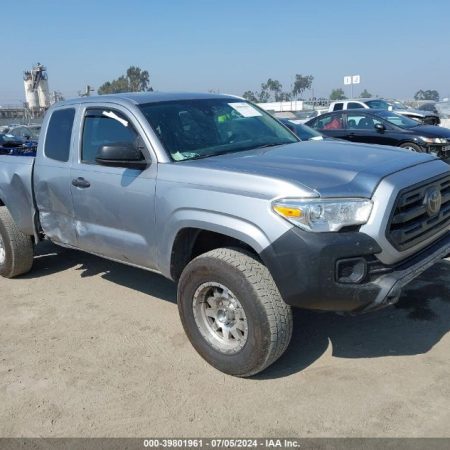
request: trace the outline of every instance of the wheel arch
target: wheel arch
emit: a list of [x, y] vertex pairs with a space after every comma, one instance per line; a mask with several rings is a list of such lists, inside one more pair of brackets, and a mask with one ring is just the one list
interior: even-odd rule
[[174, 281], [178, 280], [184, 268], [191, 260], [200, 255], [214, 249], [224, 247], [233, 247], [242, 248], [258, 256], [269, 243], [265, 235], [264, 239], [256, 240], [257, 236], [242, 232], [238, 229], [210, 224], [193, 224], [190, 226], [185, 226], [179, 229], [173, 238], [170, 251], [169, 275]]
[[416, 137], [411, 137], [407, 139], [402, 139], [397, 145], [398, 147], [407, 148], [406, 146], [409, 144], [411, 145], [411, 144], [415, 147], [417, 147], [423, 151], [426, 151], [426, 148], [419, 142], [418, 141]]
[[[5, 197], [0, 190], [0, 207], [5, 207], [21, 231], [30, 236], [34, 236], [35, 235], [33, 226], [31, 225], [33, 221], [32, 216], [32, 211], [27, 211], [27, 205], [21, 202], [22, 198], [13, 199]], [[14, 200], [18, 200], [17, 204], [14, 203]]]

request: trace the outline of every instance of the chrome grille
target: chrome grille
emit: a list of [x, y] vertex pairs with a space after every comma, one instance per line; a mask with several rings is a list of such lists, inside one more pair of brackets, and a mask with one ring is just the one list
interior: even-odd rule
[[[394, 206], [394, 210], [388, 225], [386, 236], [388, 240], [397, 250], [402, 251], [406, 250], [420, 243], [436, 234], [450, 225], [450, 175], [433, 179], [406, 189], [400, 191]], [[427, 203], [428, 193], [435, 188], [440, 192], [442, 201], [440, 209], [438, 213], [430, 214]]]

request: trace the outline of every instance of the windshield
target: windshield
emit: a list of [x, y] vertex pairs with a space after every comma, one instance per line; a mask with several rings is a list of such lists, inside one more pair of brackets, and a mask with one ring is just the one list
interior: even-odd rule
[[26, 139], [37, 139], [37, 136], [35, 132], [31, 129], [29, 127], [21, 126], [22, 127], [17, 127], [13, 128], [8, 131], [9, 134], [19, 138]]
[[315, 130], [305, 125], [296, 123], [291, 121], [289, 121], [292, 128], [292, 129], [295, 133], [302, 141], [309, 140], [322, 140], [323, 138], [322, 134], [321, 134]]
[[379, 109], [390, 110], [388, 109], [397, 110], [406, 110], [409, 108], [401, 102], [400, 101], [396, 101], [388, 102], [384, 100], [376, 99], [374, 100], [368, 100], [364, 102], [369, 106], [369, 108], [375, 109]]
[[420, 122], [398, 114], [388, 111], [378, 111], [377, 115], [392, 124], [402, 128], [412, 128], [420, 125]]
[[140, 106], [146, 118], [159, 138], [162, 144], [174, 161], [179, 161], [202, 158], [221, 154], [290, 143], [299, 141], [296, 137], [267, 113], [251, 104], [239, 99], [218, 98], [214, 99], [182, 100], [144, 104]]
[[410, 108], [401, 102], [397, 101], [393, 101], [392, 104], [393, 109], [396, 110], [407, 110]]
[[383, 109], [387, 110], [389, 109], [389, 105], [386, 101], [382, 100], [369, 100], [365, 102], [368, 107], [369, 105], [369, 108], [376, 109]]

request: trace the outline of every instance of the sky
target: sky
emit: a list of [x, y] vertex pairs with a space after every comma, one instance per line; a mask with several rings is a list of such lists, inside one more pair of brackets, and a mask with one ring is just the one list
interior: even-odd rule
[[353, 88], [356, 97], [364, 88], [374, 95], [404, 99], [412, 98], [417, 90], [435, 89], [444, 97], [450, 96], [450, 0], [282, 0], [38, 0], [14, 0], [3, 11], [0, 32], [3, 54], [0, 75], [0, 105], [19, 104], [24, 101], [23, 72], [39, 62], [47, 66], [50, 90], [61, 91], [66, 98], [76, 96], [87, 84], [96, 87], [123, 74], [129, 66], [135, 65], [149, 71], [152, 88], [161, 91], [216, 91], [239, 95], [248, 90], [256, 90], [269, 78], [280, 80], [284, 89], [289, 90], [296, 74], [313, 75], [314, 97], [328, 97], [333, 88], [344, 88], [347, 95], [351, 92], [343, 84], [343, 76], [357, 74], [361, 75], [361, 84]]

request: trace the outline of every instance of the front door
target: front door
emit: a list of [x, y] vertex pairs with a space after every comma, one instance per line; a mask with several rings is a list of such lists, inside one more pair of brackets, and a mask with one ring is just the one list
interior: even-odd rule
[[[347, 139], [352, 142], [385, 145], [395, 145], [395, 141], [393, 141], [390, 135], [390, 127], [386, 125], [375, 117], [360, 110], [357, 112], [347, 112]], [[378, 124], [385, 125], [385, 130], [380, 130], [374, 127]]]
[[[121, 107], [113, 108], [106, 106], [85, 109], [82, 113], [82, 132], [79, 139], [78, 156], [73, 160], [71, 174], [72, 184], [71, 189], [74, 207], [75, 227], [80, 249], [118, 260], [149, 268], [154, 268], [155, 222], [155, 192], [157, 168], [156, 161], [144, 144], [142, 131], [132, 115]], [[99, 165], [96, 161], [96, 155], [99, 148], [104, 145], [118, 144], [119, 143], [132, 144], [139, 147], [149, 164], [145, 170]]]

